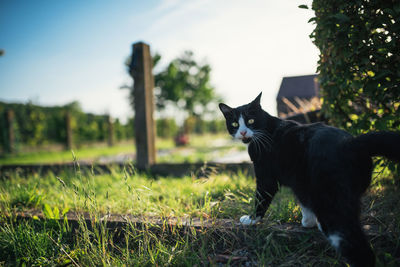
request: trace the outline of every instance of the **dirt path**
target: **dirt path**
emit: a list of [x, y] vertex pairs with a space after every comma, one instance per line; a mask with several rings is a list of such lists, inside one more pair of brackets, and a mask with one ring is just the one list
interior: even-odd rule
[[230, 153], [220, 158], [212, 160], [212, 162], [219, 163], [235, 163], [250, 162], [250, 159], [247, 151], [235, 151], [231, 153]]
[[[210, 159], [209, 162], [218, 163], [235, 163], [250, 162], [250, 159], [247, 150], [241, 151], [236, 150], [238, 149], [233, 149], [223, 156], [219, 156], [219, 149], [230, 144], [231, 142], [230, 140], [222, 139], [216, 139], [211, 143], [211, 147], [215, 148], [215, 152], [210, 152], [211, 161]], [[106, 156], [102, 156], [95, 160], [97, 163], [104, 164], [118, 163], [121, 164], [128, 162], [134, 161], [136, 159], [136, 155], [133, 152], [128, 154], [121, 154]], [[180, 148], [165, 149], [157, 151], [157, 156], [162, 157], [176, 153], [178, 153], [181, 155], [186, 156], [192, 153], [195, 153], [195, 149], [191, 147], [178, 147]]]

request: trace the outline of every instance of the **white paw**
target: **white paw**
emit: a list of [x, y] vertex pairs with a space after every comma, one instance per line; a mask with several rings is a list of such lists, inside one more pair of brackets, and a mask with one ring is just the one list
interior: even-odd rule
[[306, 228], [311, 228], [316, 226], [317, 224], [316, 218], [311, 218], [303, 217], [302, 220], [302, 226]]
[[245, 215], [240, 218], [240, 223], [243, 225], [252, 225], [257, 223], [257, 222], [261, 220], [261, 218], [260, 217], [256, 217], [253, 221], [249, 215]]
[[317, 225], [320, 232], [323, 232], [321, 225], [317, 220]]
[[302, 211], [302, 226], [306, 228], [308, 228], [315, 227], [317, 224], [317, 219], [315, 215], [312, 211], [312, 210], [305, 207], [300, 204]]

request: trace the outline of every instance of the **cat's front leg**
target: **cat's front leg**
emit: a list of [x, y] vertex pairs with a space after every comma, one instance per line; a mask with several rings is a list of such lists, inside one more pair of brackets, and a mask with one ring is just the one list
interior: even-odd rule
[[302, 226], [306, 228], [311, 228], [316, 226], [318, 222], [316, 217], [312, 210], [304, 206], [300, 203], [300, 205], [302, 213]]
[[255, 224], [261, 220], [261, 217], [256, 217], [254, 218], [253, 216], [249, 215], [243, 215], [240, 219], [240, 223], [243, 225], [251, 225]]
[[265, 165], [260, 166], [259, 164], [254, 163], [255, 172], [256, 178], [256, 185], [257, 183], [255, 202], [255, 215], [245, 215], [240, 218], [241, 224], [246, 225], [251, 225], [256, 223], [261, 220], [268, 208], [272, 200], [278, 189], [278, 185], [276, 180], [270, 175]]

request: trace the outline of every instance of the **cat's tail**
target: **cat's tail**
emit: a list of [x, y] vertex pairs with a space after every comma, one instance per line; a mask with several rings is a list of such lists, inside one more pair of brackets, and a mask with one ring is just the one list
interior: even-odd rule
[[352, 138], [350, 142], [350, 146], [363, 155], [372, 157], [373, 156], [383, 156], [391, 160], [394, 160], [400, 162], [400, 132], [395, 132], [383, 131], [381, 132], [372, 132], [365, 134]]

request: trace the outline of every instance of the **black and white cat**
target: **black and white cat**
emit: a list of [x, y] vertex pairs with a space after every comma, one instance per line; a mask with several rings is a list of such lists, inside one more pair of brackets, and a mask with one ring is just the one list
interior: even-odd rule
[[256, 223], [263, 217], [280, 185], [286, 186], [292, 189], [298, 200], [302, 209], [302, 226], [307, 227], [318, 226], [330, 242], [348, 261], [353, 266], [375, 266], [375, 257], [367, 239], [362, 230], [360, 219], [360, 198], [370, 184], [373, 165], [371, 157], [379, 155], [400, 161], [400, 134], [392, 132], [373, 132], [355, 137], [342, 130], [319, 123], [303, 125], [293, 121], [279, 119], [270, 115], [261, 108], [260, 103], [261, 93], [250, 103], [233, 109], [222, 102], [219, 106], [225, 118], [228, 131], [234, 138], [239, 139], [244, 143], [248, 144], [248, 152], [254, 165], [256, 180], [256, 205], [255, 214], [241, 217], [240, 222], [247, 225]]

